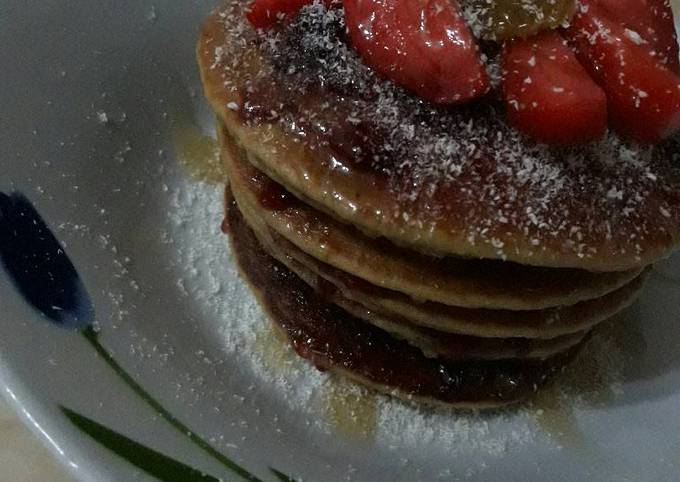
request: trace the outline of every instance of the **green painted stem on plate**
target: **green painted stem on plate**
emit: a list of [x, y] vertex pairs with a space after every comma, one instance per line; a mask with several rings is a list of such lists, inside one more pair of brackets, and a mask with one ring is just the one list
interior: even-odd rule
[[288, 476], [273, 468], [270, 468], [270, 471], [282, 482], [296, 482], [296, 480]]
[[[230, 470], [244, 479], [253, 482], [263, 482], [251, 473], [216, 450], [180, 421], [171, 414], [132, 378], [115, 360], [103, 346], [99, 342], [97, 333], [92, 327], [88, 327], [81, 332], [84, 337], [104, 360], [123, 380], [134, 392], [156, 411], [159, 416], [160, 416], [181, 433], [189, 438], [192, 442], [206, 453]], [[276, 475], [278, 472], [272, 469]]]
[[140, 469], [164, 482], [219, 482], [219, 479], [188, 466], [152, 449], [138, 443], [100, 424], [67, 408], [60, 406], [61, 410], [68, 419], [80, 429], [105, 447]]

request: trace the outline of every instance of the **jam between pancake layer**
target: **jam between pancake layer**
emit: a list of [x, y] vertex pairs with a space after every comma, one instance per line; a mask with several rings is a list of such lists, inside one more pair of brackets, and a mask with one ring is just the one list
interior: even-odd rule
[[518, 401], [531, 395], [561, 369], [576, 353], [576, 349], [542, 361], [523, 361], [511, 360], [487, 362], [447, 362], [427, 358], [417, 349], [405, 342], [394, 339], [384, 331], [362, 322], [326, 301], [287, 269], [264, 252], [240, 215], [235, 204], [229, 201], [227, 208], [230, 236], [235, 254], [242, 271], [255, 290], [274, 323], [286, 333], [294, 349], [299, 355], [312, 361], [319, 369], [336, 371], [386, 391], [396, 390], [400, 396], [421, 398], [436, 402], [472, 407], [477, 406], [495, 406]]

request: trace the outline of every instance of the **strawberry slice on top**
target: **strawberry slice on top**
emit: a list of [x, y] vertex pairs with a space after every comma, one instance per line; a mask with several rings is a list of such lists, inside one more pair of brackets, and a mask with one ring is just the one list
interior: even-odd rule
[[589, 76], [563, 38], [556, 32], [548, 31], [526, 39], [517, 39], [505, 44], [502, 54], [502, 65], [503, 69], [502, 92], [507, 108], [508, 121], [519, 130], [540, 142], [552, 144], [567, 144], [585, 142], [600, 138], [607, 128], [607, 107], [605, 93]]
[[[596, 3], [606, 17], [621, 24], [627, 30], [626, 34], [636, 42], [649, 44], [655, 57], [664, 65], [674, 72], [680, 72], [680, 66], [679, 49], [674, 22], [672, 9], [668, 0], [600, 0]], [[583, 4], [588, 5], [588, 1]]]
[[[581, 0], [581, 5], [567, 32], [575, 46], [577, 55], [592, 77], [603, 89], [607, 96], [610, 124], [622, 134], [643, 143], [656, 143], [680, 131], [680, 77], [666, 66], [658, 57], [656, 48], [629, 29], [621, 21], [611, 17], [607, 10], [599, 0]], [[663, 43], [669, 39], [658, 39]]]
[[378, 73], [426, 100], [436, 103], [446, 104], [463, 103], [483, 95], [489, 91], [489, 80], [480, 58], [475, 40], [463, 18], [456, 0], [343, 0], [347, 32], [353, 47], [367, 64]]

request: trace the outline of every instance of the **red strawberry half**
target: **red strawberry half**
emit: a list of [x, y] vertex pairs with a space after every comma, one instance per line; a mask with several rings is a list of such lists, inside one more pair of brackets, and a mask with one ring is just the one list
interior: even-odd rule
[[639, 42], [645, 42], [650, 46], [658, 60], [677, 74], [680, 69], [679, 48], [674, 24], [672, 8], [667, 0], [599, 0], [595, 2], [585, 2], [584, 5], [594, 4], [601, 8], [603, 15], [612, 20], [617, 22], [629, 31], [627, 35]]
[[[652, 143], [658, 142], [680, 130], [680, 77], [664, 65], [658, 57], [656, 48], [648, 42], [643, 41], [620, 21], [611, 17], [601, 1], [595, 0], [581, 0], [581, 5], [567, 32], [574, 43], [579, 59], [606, 93], [610, 122], [613, 127], [623, 134], [641, 142]], [[669, 39], [659, 39], [663, 44]]]
[[489, 89], [488, 77], [481, 62], [476, 43], [462, 17], [456, 0], [343, 0], [347, 30], [353, 46], [368, 65], [380, 74], [431, 102], [448, 104], [465, 102], [487, 93]]
[[557, 32], [545, 32], [525, 40], [519, 39], [506, 43], [502, 54], [503, 78], [503, 94], [507, 107], [508, 120], [516, 128], [540, 142], [555, 144], [565, 144], [583, 142], [596, 139], [603, 135], [607, 126], [607, 107], [605, 93], [589, 76], [563, 38]]

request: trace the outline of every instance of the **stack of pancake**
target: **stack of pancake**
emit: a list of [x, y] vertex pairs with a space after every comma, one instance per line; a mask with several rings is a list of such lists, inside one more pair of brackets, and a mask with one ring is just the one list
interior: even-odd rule
[[318, 5], [304, 8], [299, 19], [269, 35], [254, 32], [242, 19], [243, 3], [236, 0], [214, 13], [205, 24], [198, 46], [198, 58], [206, 95], [217, 115], [223, 160], [229, 177], [225, 208], [235, 257], [275, 325], [287, 335], [296, 351], [316, 365], [396, 396], [462, 407], [494, 407], [527, 398], [570, 361], [595, 327], [629, 305], [641, 291], [651, 263], [671, 252], [680, 240], [680, 173], [672, 158], [675, 143], [645, 148], [625, 143], [612, 134], [596, 145], [557, 149], [537, 145], [511, 130], [493, 97], [468, 108], [445, 109], [425, 105], [364, 69], [343, 39], [341, 14]]

